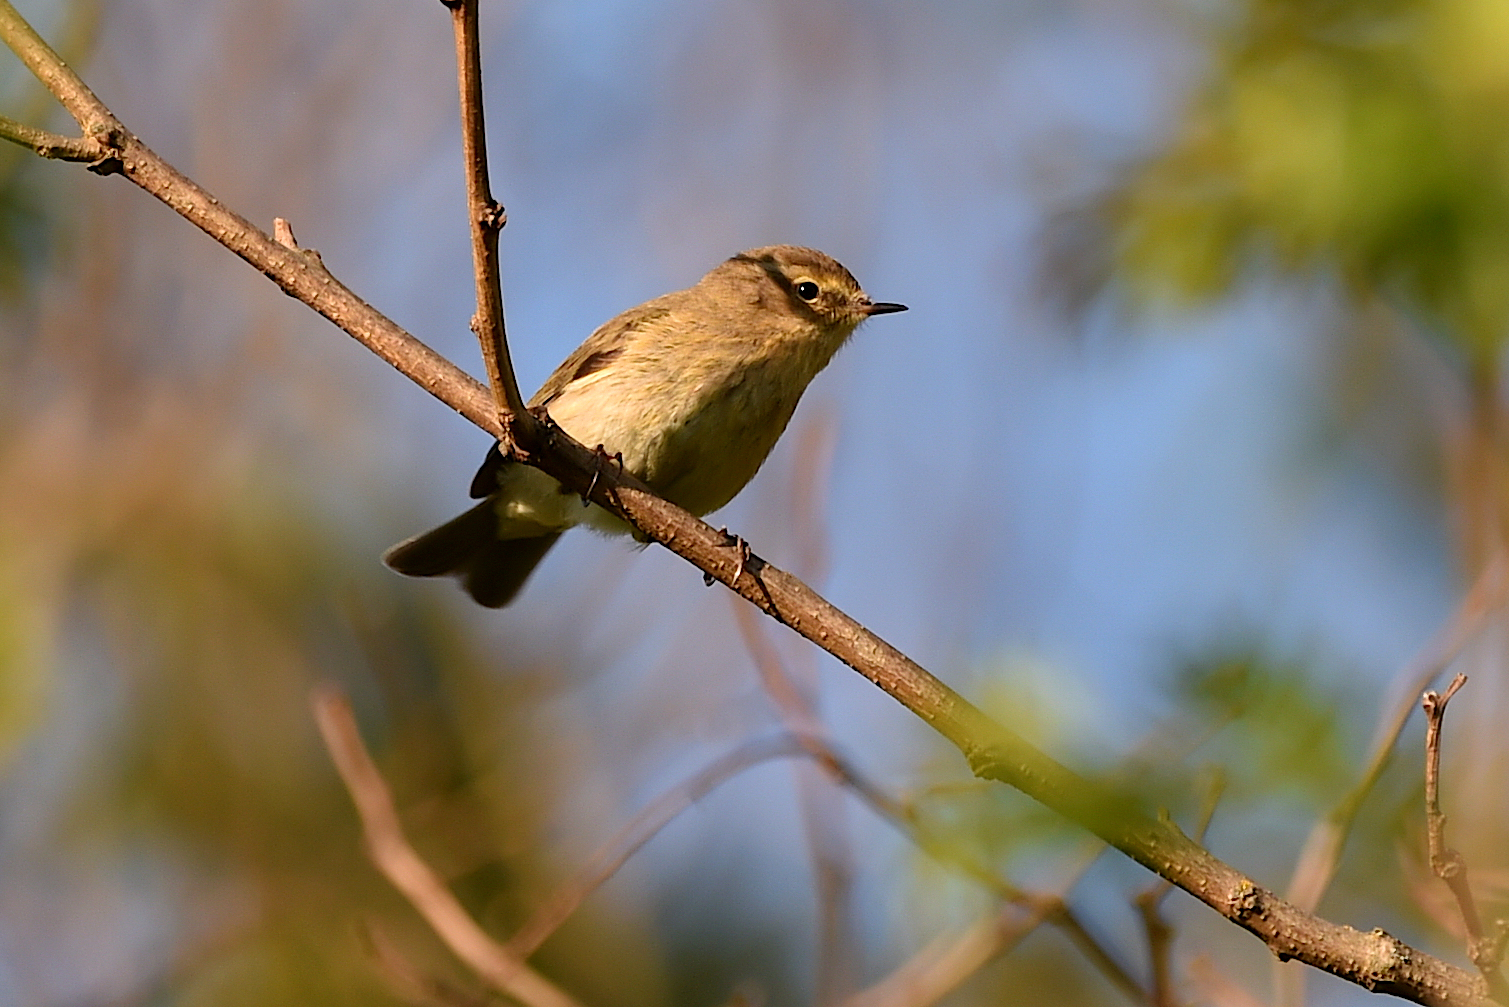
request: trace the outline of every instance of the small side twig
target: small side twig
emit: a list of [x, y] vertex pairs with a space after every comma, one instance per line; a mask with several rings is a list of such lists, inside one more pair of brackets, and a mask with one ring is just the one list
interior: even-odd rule
[[298, 252], [308, 257], [323, 270], [323, 259], [317, 250], [300, 246], [289, 221], [277, 216], [274, 220], [274, 228], [273, 232], [274, 240], [291, 251]]
[[1469, 956], [1482, 973], [1496, 994], [1509, 992], [1498, 970], [1503, 957], [1506, 936], [1509, 932], [1501, 921], [1492, 934], [1486, 933], [1472, 895], [1465, 862], [1460, 853], [1446, 844], [1445, 831], [1447, 817], [1439, 805], [1439, 768], [1442, 724], [1448, 703], [1467, 681], [1467, 676], [1458, 673], [1443, 694], [1428, 690], [1421, 699], [1427, 720], [1426, 743], [1425, 794], [1429, 855], [1432, 870], [1448, 887], [1457, 901], [1467, 935]]
[[[1301, 909], [1314, 912], [1334, 877], [1345, 843], [1363, 803], [1388, 764], [1399, 737], [1419, 696], [1458, 656], [1494, 612], [1504, 605], [1509, 589], [1509, 557], [1501, 549], [1486, 565], [1452, 614], [1407, 664], [1397, 672], [1388, 693], [1397, 698], [1380, 713], [1367, 765], [1357, 783], [1313, 827], [1296, 862], [1286, 896]], [[1301, 967], [1285, 962], [1275, 962], [1276, 999], [1280, 1007], [1304, 1007], [1306, 973]]]
[[0, 116], [0, 139], [4, 139], [30, 149], [41, 157], [66, 161], [91, 163], [108, 156], [109, 150], [97, 142], [84, 137], [71, 137], [36, 128], [5, 116]]
[[404, 895], [446, 945], [488, 985], [530, 1007], [578, 1007], [576, 1001], [497, 942], [479, 927], [433, 869], [418, 855], [405, 837], [391, 794], [362, 742], [348, 699], [332, 685], [316, 689], [310, 700], [322, 737], [361, 818], [369, 856], [380, 871]]

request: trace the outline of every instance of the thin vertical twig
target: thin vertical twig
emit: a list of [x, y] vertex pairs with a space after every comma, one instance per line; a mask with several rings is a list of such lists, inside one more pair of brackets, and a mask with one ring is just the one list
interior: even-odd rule
[[1439, 806], [1439, 768], [1442, 724], [1448, 703], [1467, 681], [1466, 675], [1458, 674], [1443, 693], [1428, 691], [1422, 697], [1421, 704], [1427, 718], [1425, 775], [1424, 780], [1430, 863], [1433, 871], [1451, 887], [1463, 909], [1465, 924], [1470, 937], [1475, 939], [1481, 931], [1469, 892], [1457, 887], [1465, 874], [1465, 866], [1459, 853], [1446, 845], [1444, 835], [1446, 816]]
[[[1335, 875], [1345, 843], [1363, 803], [1382, 774], [1419, 695], [1454, 662], [1468, 642], [1481, 630], [1490, 615], [1504, 606], [1509, 590], [1509, 557], [1501, 550], [1488, 562], [1445, 623], [1395, 677], [1390, 694], [1398, 698], [1384, 709], [1374, 734], [1367, 766], [1352, 789], [1324, 816], [1315, 823], [1298, 857], [1286, 894], [1295, 905], [1314, 912]], [[1302, 965], [1280, 961], [1273, 964], [1278, 1003], [1283, 1007], [1304, 1007], [1306, 971]]]
[[479, 27], [478, 0], [441, 0], [452, 14], [456, 51], [462, 139], [477, 303], [471, 327], [477, 335], [505, 438], [512, 440], [513, 431], [526, 429], [532, 421], [526, 410], [512, 365], [506, 337], [498, 256], [499, 233], [506, 222], [506, 212], [491, 194], [487, 159]]
[[91, 162], [99, 159], [105, 152], [98, 142], [80, 137], [68, 137], [31, 126], [5, 116], [0, 116], [0, 138], [25, 147], [44, 158], [81, 162]]
[[1448, 702], [1467, 682], [1466, 675], [1458, 674], [1443, 693], [1427, 691], [1420, 700], [1427, 719], [1425, 781], [1425, 795], [1429, 859], [1433, 871], [1449, 888], [1457, 902], [1467, 936], [1469, 957], [1479, 969], [1498, 998], [1509, 991], [1498, 969], [1503, 957], [1507, 929], [1501, 920], [1491, 935], [1485, 931], [1470, 888], [1465, 861], [1459, 852], [1446, 844], [1445, 831], [1447, 817], [1440, 807], [1439, 792], [1439, 769], [1442, 727]]

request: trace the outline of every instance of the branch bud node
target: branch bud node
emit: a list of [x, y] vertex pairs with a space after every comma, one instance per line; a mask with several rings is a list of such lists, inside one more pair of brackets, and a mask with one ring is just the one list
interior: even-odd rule
[[485, 230], [500, 231], [505, 225], [507, 221], [507, 215], [503, 206], [495, 201], [491, 201], [479, 215], [479, 223]]

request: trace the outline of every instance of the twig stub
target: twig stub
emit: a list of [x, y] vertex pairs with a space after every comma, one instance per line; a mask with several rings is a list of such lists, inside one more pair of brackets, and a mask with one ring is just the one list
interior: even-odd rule
[[507, 221], [507, 213], [502, 204], [495, 201], [491, 201], [480, 211], [478, 223], [484, 228], [495, 232], [502, 230]]

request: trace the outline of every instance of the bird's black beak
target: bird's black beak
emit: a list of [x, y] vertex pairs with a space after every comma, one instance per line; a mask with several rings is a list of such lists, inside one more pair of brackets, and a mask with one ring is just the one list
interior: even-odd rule
[[900, 312], [908, 310], [907, 306], [899, 303], [889, 302], [873, 302], [866, 305], [863, 312], [868, 316], [870, 316]]

